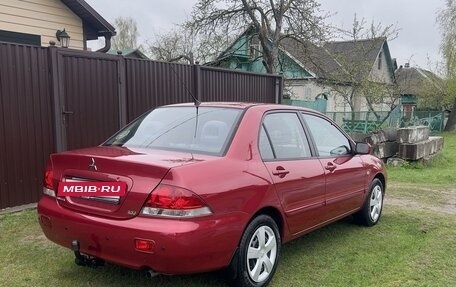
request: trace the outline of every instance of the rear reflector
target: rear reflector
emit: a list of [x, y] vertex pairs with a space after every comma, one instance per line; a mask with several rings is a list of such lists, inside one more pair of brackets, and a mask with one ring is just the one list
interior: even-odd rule
[[139, 251], [153, 253], [155, 250], [155, 243], [153, 240], [139, 239], [135, 239], [135, 249]]
[[43, 194], [53, 197], [56, 197], [56, 192], [54, 190], [44, 187], [43, 188]]

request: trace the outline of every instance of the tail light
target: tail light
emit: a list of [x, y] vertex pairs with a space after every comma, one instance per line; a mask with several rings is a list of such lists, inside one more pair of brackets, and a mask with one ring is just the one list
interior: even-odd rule
[[56, 191], [57, 187], [54, 185], [53, 174], [52, 165], [50, 160], [49, 160], [46, 167], [43, 182], [43, 193], [49, 196], [56, 197]]
[[212, 214], [211, 210], [199, 196], [192, 192], [186, 189], [168, 185], [160, 184], [149, 196], [141, 211], [141, 215], [172, 217], [194, 217]]

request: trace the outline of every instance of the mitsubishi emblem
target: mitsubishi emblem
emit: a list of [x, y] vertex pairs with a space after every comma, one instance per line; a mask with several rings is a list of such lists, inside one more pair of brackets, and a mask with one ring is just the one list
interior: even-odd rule
[[89, 171], [90, 170], [94, 170], [97, 171], [97, 166], [96, 166], [94, 158], [92, 156], [91, 161], [91, 162], [88, 166]]

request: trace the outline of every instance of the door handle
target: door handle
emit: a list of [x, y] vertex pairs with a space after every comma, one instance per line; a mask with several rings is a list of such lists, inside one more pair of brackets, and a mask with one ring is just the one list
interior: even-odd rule
[[278, 176], [282, 178], [289, 173], [289, 171], [284, 169], [282, 166], [278, 166], [275, 171], [272, 171], [272, 174]]
[[338, 167], [332, 163], [329, 162], [325, 167], [325, 169], [330, 171], [331, 172], [333, 171]]
[[75, 113], [72, 111], [62, 111], [62, 114], [65, 115], [71, 115]]

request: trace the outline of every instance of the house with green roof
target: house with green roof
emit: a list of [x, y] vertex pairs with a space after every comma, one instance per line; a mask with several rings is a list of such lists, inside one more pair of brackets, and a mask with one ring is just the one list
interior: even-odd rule
[[[343, 41], [327, 42], [317, 45], [308, 41], [302, 41], [292, 38], [283, 38], [279, 45], [279, 59], [280, 71], [283, 75], [285, 80], [284, 98], [292, 100], [294, 104], [304, 103], [304, 105], [312, 107], [312, 103], [318, 102], [322, 100], [327, 101], [325, 111], [330, 112], [343, 112], [376, 110], [391, 109], [387, 104], [377, 102], [368, 104], [360, 89], [364, 82], [371, 82], [377, 85], [390, 87], [395, 84], [394, 62], [391, 56], [386, 38], [380, 38], [352, 41]], [[249, 27], [224, 51], [212, 62], [207, 65], [254, 72], [267, 73], [263, 64], [262, 51], [258, 36], [253, 27]], [[347, 101], [347, 95], [357, 90], [357, 92], [351, 103]]]

